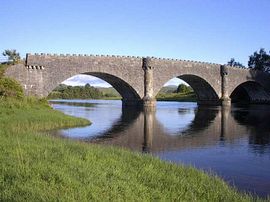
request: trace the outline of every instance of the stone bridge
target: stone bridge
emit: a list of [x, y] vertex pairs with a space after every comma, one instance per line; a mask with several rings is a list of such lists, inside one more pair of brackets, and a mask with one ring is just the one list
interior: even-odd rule
[[197, 96], [198, 104], [224, 105], [228, 105], [232, 102], [236, 102], [244, 100], [250, 103], [262, 104], [263, 103], [270, 103], [270, 76], [266, 73], [249, 69], [210, 63], [191, 61], [149, 57], [145, 58], [137, 57], [93, 55], [75, 55], [27, 54], [25, 64], [20, 64], [14, 65], [7, 69], [6, 76], [16, 79], [23, 87], [26, 95], [33, 95], [41, 97], [45, 97], [56, 87], [65, 80], [77, 74], [85, 74], [97, 77], [111, 84], [122, 96], [123, 105], [136, 105], [141, 104], [145, 106], [155, 106], [155, 97], [164, 84], [172, 78], [177, 77], [188, 83], [194, 90]]

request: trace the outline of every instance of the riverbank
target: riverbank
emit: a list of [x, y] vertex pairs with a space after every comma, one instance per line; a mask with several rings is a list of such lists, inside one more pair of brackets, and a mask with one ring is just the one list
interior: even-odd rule
[[64, 201], [115, 200], [161, 200], [212, 201], [249, 201], [253, 199], [246, 195], [240, 194], [216, 177], [210, 177], [204, 173], [193, 168], [166, 163], [150, 156], [134, 153], [119, 149], [103, 147], [49, 136], [37, 131], [42, 131], [64, 127], [81, 126], [89, 124], [87, 120], [67, 116], [50, 108], [44, 100], [26, 99], [21, 101], [7, 100], [0, 101], [0, 145], [1, 150], [0, 155], [1, 167], [0, 190], [1, 188], [0, 201], [54, 201], [60, 199]]
[[162, 93], [157, 95], [156, 97], [157, 101], [170, 101], [187, 102], [196, 102], [196, 97], [195, 93], [191, 92], [192, 93], [170, 93], [162, 94]]
[[[156, 96], [156, 100], [159, 101], [169, 101], [186, 102], [195, 102], [197, 101], [196, 96], [194, 93], [185, 94], [181, 93], [169, 93], [167, 94], [159, 94]], [[105, 97], [96, 98], [95, 100], [120, 100], [123, 98], [119, 96], [115, 96], [109, 97], [105, 96]], [[49, 99], [64, 99], [60, 97], [50, 98], [49, 96]], [[80, 98], [78, 99], [85, 100], [90, 100], [85, 98]], [[70, 99], [77, 99], [75, 98], [67, 98], [67, 100]]]

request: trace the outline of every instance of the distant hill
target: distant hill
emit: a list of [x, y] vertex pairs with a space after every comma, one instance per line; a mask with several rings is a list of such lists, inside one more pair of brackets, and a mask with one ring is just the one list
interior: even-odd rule
[[94, 87], [97, 89], [102, 92], [102, 94], [106, 96], [107, 97], [121, 97], [121, 95], [112, 87], [106, 87], [108, 88], [104, 87]]
[[174, 85], [169, 85], [167, 86], [163, 86], [159, 92], [160, 93], [167, 94], [168, 93], [172, 93], [176, 91], [178, 86]]

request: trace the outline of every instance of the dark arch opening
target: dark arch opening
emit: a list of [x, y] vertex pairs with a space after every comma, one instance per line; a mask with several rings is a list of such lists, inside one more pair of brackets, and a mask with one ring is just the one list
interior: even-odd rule
[[[139, 103], [140, 97], [134, 88], [133, 88], [126, 82], [120, 78], [106, 73], [94, 72], [85, 72], [80, 75], [87, 75], [95, 77], [104, 81], [111, 85], [111, 87], [115, 89], [115, 93], [121, 96], [122, 98], [123, 104], [129, 104], [131, 105]], [[80, 74], [74, 76], [74, 77], [79, 75]], [[72, 86], [76, 86], [78, 85], [74, 85]], [[64, 80], [67, 81], [68, 79]], [[62, 84], [64, 82], [63, 80]]]
[[249, 104], [261, 104], [265, 103], [269, 104], [270, 102], [270, 95], [259, 83], [252, 81], [249, 81], [245, 82], [236, 87], [230, 96], [231, 100], [232, 103]]

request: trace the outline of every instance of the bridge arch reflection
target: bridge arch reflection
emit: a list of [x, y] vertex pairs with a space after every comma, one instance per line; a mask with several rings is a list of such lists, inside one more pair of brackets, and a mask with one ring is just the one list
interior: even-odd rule
[[[213, 139], [213, 135], [216, 136], [215, 139], [220, 139], [221, 129], [221, 115], [220, 108], [212, 108], [208, 110], [210, 108], [202, 107], [195, 108], [193, 112], [195, 115], [194, 119], [183, 129], [183, 126], [176, 130], [176, 135], [170, 135], [167, 130], [163, 123], [157, 119], [157, 112], [160, 109], [157, 106], [157, 111], [154, 110], [141, 111], [137, 114], [137, 118], [133, 119], [133, 121], [129, 123], [128, 127], [121, 129], [116, 133], [108, 140], [106, 133], [102, 136], [97, 137], [99, 143], [103, 144], [107, 144], [114, 145], [121, 147], [126, 147], [130, 149], [139, 151], [148, 152], [156, 152], [162, 150], [171, 150], [175, 149], [188, 147], [191, 145], [198, 145], [209, 144], [209, 140]], [[122, 124], [113, 126], [113, 128], [120, 128]], [[199, 141], [195, 143], [193, 141], [194, 138], [199, 138]], [[178, 110], [178, 113], [183, 113], [183, 110]], [[179, 123], [182, 121], [179, 119]]]

